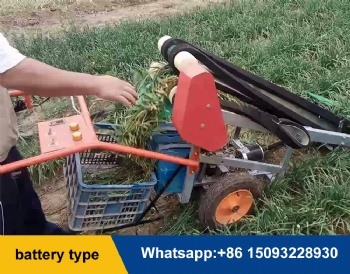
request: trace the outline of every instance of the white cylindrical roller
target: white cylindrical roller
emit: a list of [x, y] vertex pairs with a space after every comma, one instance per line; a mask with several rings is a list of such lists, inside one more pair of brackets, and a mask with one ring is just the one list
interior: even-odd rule
[[[174, 64], [177, 69], [180, 70], [184, 67], [191, 63], [199, 63], [199, 62], [191, 53], [187, 52], [184, 51], [177, 54], [174, 59]], [[160, 52], [164, 44], [167, 40], [172, 39], [172, 37], [167, 35], [165, 36], [164, 36], [158, 40], [158, 48]]]
[[167, 35], [165, 36], [164, 36], [158, 40], [158, 50], [161, 51], [163, 44], [168, 40], [172, 38], [172, 37]]
[[174, 64], [176, 68], [180, 71], [181, 71], [183, 67], [187, 66], [188, 64], [195, 63], [199, 63], [198, 61], [191, 53], [187, 52], [183, 51], [185, 52], [180, 52], [175, 56], [174, 60]]
[[175, 86], [170, 92], [168, 96], [168, 98], [172, 105], [174, 103], [174, 99], [177, 91], [177, 86]]

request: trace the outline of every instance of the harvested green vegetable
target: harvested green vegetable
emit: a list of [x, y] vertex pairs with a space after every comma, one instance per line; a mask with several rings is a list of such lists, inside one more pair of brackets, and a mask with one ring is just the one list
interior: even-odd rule
[[[136, 71], [134, 76], [133, 83], [138, 93], [139, 97], [137, 105], [130, 108], [121, 107], [119, 103], [115, 105], [115, 111], [108, 117], [106, 122], [116, 125], [115, 136], [119, 144], [137, 148], [148, 149], [147, 145], [156, 129], [162, 123], [170, 121], [169, 115], [164, 115], [165, 106], [169, 101], [167, 96], [171, 90], [177, 83], [177, 78], [172, 72], [171, 68], [162, 63], [152, 63], [150, 70], [141, 69]], [[85, 184], [98, 184], [102, 185], [113, 184], [128, 184], [138, 182], [149, 182], [154, 168], [155, 160], [147, 158], [130, 155], [118, 155], [122, 160], [122, 165], [114, 168], [102, 171], [94, 175], [89, 175], [85, 180]]]

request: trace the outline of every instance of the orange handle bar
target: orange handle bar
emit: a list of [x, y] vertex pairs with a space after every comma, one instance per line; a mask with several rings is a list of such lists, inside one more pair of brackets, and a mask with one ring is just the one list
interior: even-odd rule
[[9, 92], [9, 93], [11, 97], [15, 97], [24, 96], [25, 98], [25, 102], [27, 106], [28, 109], [32, 109], [33, 107], [31, 99], [31, 97], [23, 92], [18, 90], [13, 90]]
[[57, 151], [53, 152], [32, 157], [8, 164], [4, 165], [0, 165], [0, 174], [8, 173], [26, 167], [50, 161], [54, 159], [60, 158], [76, 153], [83, 152], [90, 149], [100, 149], [113, 151], [122, 153], [131, 154], [138, 156], [150, 158], [158, 160], [168, 161], [177, 164], [189, 166], [194, 168], [198, 168], [199, 164], [197, 161], [171, 156], [164, 154], [145, 150], [114, 144], [106, 143], [98, 141], [89, 145], [80, 146], [76, 148], [70, 149], [64, 149]]
[[[188, 166], [196, 170], [199, 166], [199, 161], [177, 157], [155, 152], [121, 145], [102, 142], [97, 139], [87, 106], [83, 96], [77, 96], [81, 111], [81, 115], [84, 117], [89, 133], [92, 133], [94, 137], [92, 143], [77, 145], [76, 147], [63, 149], [43, 154], [8, 164], [4, 165], [0, 165], [0, 174], [8, 173], [26, 167], [50, 161], [55, 159], [64, 157], [72, 154], [86, 151], [92, 149], [99, 149], [106, 150], [139, 156], [158, 160], [171, 162], [177, 164]], [[19, 91], [15, 91], [10, 96], [21, 96], [26, 94]]]

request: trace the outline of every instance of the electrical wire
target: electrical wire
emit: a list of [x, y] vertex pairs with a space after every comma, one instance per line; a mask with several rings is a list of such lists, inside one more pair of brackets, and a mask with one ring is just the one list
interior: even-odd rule
[[79, 114], [81, 114], [79, 110], [77, 109], [75, 105], [74, 98], [73, 96], [69, 97], [71, 98], [71, 102], [74, 110]]
[[0, 202], [1, 211], [2, 227], [2, 234], [4, 237], [5, 233], [5, 224], [4, 211], [3, 206], [1, 200]]

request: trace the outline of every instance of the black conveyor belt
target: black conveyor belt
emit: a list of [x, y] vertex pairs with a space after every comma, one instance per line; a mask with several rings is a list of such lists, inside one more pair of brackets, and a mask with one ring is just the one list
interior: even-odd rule
[[349, 122], [346, 118], [340, 117], [325, 109], [283, 88], [242, 69], [231, 63], [189, 43], [179, 39], [171, 38], [164, 43], [161, 52], [166, 61], [178, 72], [174, 64], [174, 58], [180, 52], [185, 51], [190, 53], [200, 62], [209, 69], [216, 79], [216, 85], [218, 89], [225, 93], [235, 96], [245, 103], [244, 106], [222, 100], [221, 104], [224, 109], [235, 112], [248, 117], [271, 131], [284, 142], [294, 148], [304, 147], [298, 141], [294, 140], [283, 130], [278, 127], [279, 123], [290, 123], [302, 130], [304, 125], [305, 126], [337, 132], [350, 133]]

